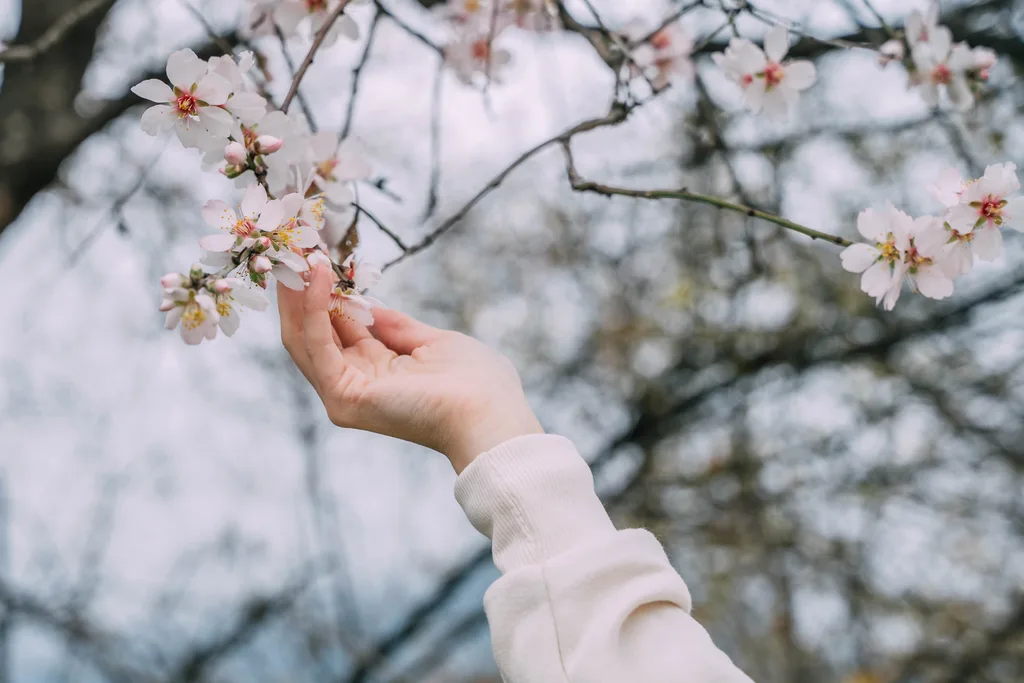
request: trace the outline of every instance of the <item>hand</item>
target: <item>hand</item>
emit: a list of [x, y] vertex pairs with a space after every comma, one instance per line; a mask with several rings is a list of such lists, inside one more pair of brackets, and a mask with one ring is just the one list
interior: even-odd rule
[[283, 343], [294, 361], [318, 393], [333, 424], [380, 433], [424, 445], [446, 454], [458, 474], [478, 455], [511, 438], [544, 431], [527, 403], [516, 369], [506, 357], [468, 336], [431, 327], [402, 313], [386, 308], [375, 308], [372, 329], [352, 321], [331, 320], [327, 310], [334, 276], [326, 266], [319, 266], [312, 271], [309, 287], [302, 293], [278, 285], [278, 295]]

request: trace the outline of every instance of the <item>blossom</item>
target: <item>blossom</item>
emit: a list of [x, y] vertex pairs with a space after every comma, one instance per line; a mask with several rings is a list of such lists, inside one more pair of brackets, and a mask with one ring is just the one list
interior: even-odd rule
[[211, 200], [202, 208], [202, 216], [207, 225], [223, 232], [202, 237], [199, 242], [203, 248], [213, 252], [224, 252], [243, 249], [252, 245], [261, 234], [277, 229], [284, 218], [284, 208], [280, 200], [269, 200], [265, 189], [260, 184], [254, 184], [247, 189], [240, 205], [235, 209], [220, 200]]
[[229, 55], [213, 57], [208, 62], [210, 72], [224, 78], [231, 85], [231, 94], [223, 107], [244, 124], [251, 124], [261, 119], [266, 113], [267, 101], [257, 93], [248, 91], [244, 75], [255, 66], [255, 59], [250, 51], [246, 51], [240, 54], [237, 62]]
[[502, 72], [511, 61], [511, 54], [503, 49], [494, 47], [492, 43], [493, 36], [486, 26], [479, 30], [460, 33], [457, 38], [444, 47], [445, 62], [453, 69], [456, 76], [465, 84], [472, 85], [478, 75], [482, 75], [489, 81], [500, 82]]
[[763, 51], [750, 41], [742, 38], [733, 38], [724, 52], [711, 55], [714, 62], [725, 71], [726, 75], [741, 86], [747, 106], [755, 113], [763, 110], [772, 117], [785, 118], [798, 101], [800, 92], [812, 86], [816, 79], [816, 69], [811, 62], [803, 60], [782, 62], [788, 51], [788, 32], [783, 26], [776, 26], [766, 34]]
[[219, 316], [218, 323], [224, 334], [230, 337], [238, 330], [240, 319], [236, 306], [262, 311], [268, 307], [269, 301], [263, 294], [248, 287], [242, 280], [235, 278], [222, 278], [214, 281], [211, 286], [214, 303]]
[[332, 293], [329, 303], [329, 312], [332, 318], [355, 322], [367, 326], [373, 325], [372, 307], [383, 305], [377, 300], [365, 295], [365, 291], [378, 283], [381, 277], [381, 270], [374, 265], [355, 259], [355, 255], [349, 255], [342, 265], [343, 274]]
[[876, 298], [876, 303], [883, 303], [886, 310], [892, 310], [900, 294], [902, 281], [906, 271], [905, 255], [910, 246], [910, 239], [913, 232], [913, 218], [889, 204], [884, 212], [869, 208], [859, 214], [857, 222], [858, 232], [871, 243], [857, 243], [846, 248], [841, 254], [842, 265], [845, 270], [856, 273], [862, 273], [861, 287], [864, 292]]
[[489, 25], [493, 12], [493, 5], [492, 0], [450, 0], [445, 4], [440, 6], [438, 11], [442, 18], [449, 20], [457, 24], [475, 23], [480, 26]]
[[987, 81], [990, 75], [990, 71], [997, 61], [997, 56], [995, 51], [989, 48], [979, 46], [971, 50], [972, 63], [971, 70], [974, 77], [980, 81]]
[[337, 133], [321, 132], [309, 137], [309, 147], [313, 173], [311, 183], [323, 192], [329, 202], [338, 207], [343, 207], [353, 203], [354, 197], [351, 187], [352, 181], [368, 179], [372, 170], [364, 157], [358, 143], [351, 138], [347, 138], [339, 143]]
[[[557, 11], [551, 0], [504, 0], [505, 4], [503, 8], [509, 22], [524, 30], [533, 31], [542, 31], [555, 29], [560, 25], [557, 15]], [[463, 4], [468, 0], [462, 0]]]
[[221, 107], [227, 102], [231, 92], [231, 85], [224, 77], [208, 71], [208, 65], [187, 48], [171, 54], [168, 60], [166, 71], [172, 87], [157, 79], [149, 79], [133, 87], [132, 92], [145, 99], [159, 103], [146, 111], [141, 120], [141, 127], [147, 134], [156, 135], [174, 129], [180, 141], [187, 147], [202, 147], [205, 142], [204, 138], [225, 138], [229, 135], [233, 122], [231, 114]]
[[256, 169], [265, 174], [265, 179], [271, 191], [276, 195], [284, 194], [291, 178], [292, 166], [303, 161], [307, 153], [306, 142], [300, 134], [294, 120], [281, 111], [272, 111], [250, 125], [237, 124], [231, 134], [232, 139], [243, 145], [248, 153], [245, 164], [223, 168], [225, 175], [235, 179], [236, 185], [244, 188], [257, 182]]
[[[298, 35], [301, 29], [307, 30], [311, 36], [317, 34], [342, 0], [282, 0], [273, 10], [273, 19], [284, 35], [288, 37]], [[358, 39], [360, 34], [358, 24], [344, 12], [336, 19], [326, 35], [323, 46], [330, 47], [341, 35], [353, 40]]]
[[930, 42], [938, 29], [939, 7], [937, 2], [929, 2], [927, 9], [923, 12], [915, 10], [908, 16], [905, 27], [907, 40], [912, 48], [919, 44]]
[[910, 84], [919, 86], [922, 97], [929, 105], [935, 106], [939, 103], [939, 87], [944, 87], [953, 106], [960, 110], [971, 109], [975, 100], [967, 79], [968, 71], [972, 68], [974, 59], [971, 50], [963, 43], [953, 44], [951, 32], [945, 27], [938, 27], [932, 34], [929, 42], [920, 42], [915, 45], [912, 52], [914, 69]]
[[879, 49], [879, 62], [883, 67], [893, 61], [902, 61], [905, 56], [905, 46], [903, 41], [896, 39], [892, 39], [885, 42]]
[[932, 239], [932, 235], [943, 235], [943, 227], [941, 219], [930, 216], [925, 216], [913, 220], [910, 227], [909, 241], [904, 258], [904, 264], [907, 276], [916, 291], [927, 297], [935, 299], [943, 299], [952, 295], [954, 287], [952, 277], [956, 274], [943, 260], [950, 255], [944, 249], [941, 241]]
[[963, 184], [963, 190], [954, 195], [957, 202], [949, 204], [944, 217], [950, 231], [957, 235], [974, 234], [971, 239], [974, 252], [983, 260], [992, 261], [1001, 256], [1003, 245], [1001, 227], [1011, 227], [1019, 231], [1024, 231], [1024, 197], [1013, 196], [1020, 188], [1014, 163], [1004, 163], [987, 167], [983, 176], [979, 179]]
[[677, 23], [660, 30], [653, 35], [648, 42], [641, 45], [634, 51], [633, 58], [636, 63], [652, 81], [652, 86], [660, 91], [674, 81], [683, 80], [692, 80], [695, 74], [695, 68], [690, 56], [694, 46], [693, 38], [685, 28]]
[[220, 315], [210, 291], [206, 288], [207, 280], [200, 265], [194, 265], [187, 276], [171, 273], [161, 278], [161, 283], [164, 287], [160, 310], [166, 312], [165, 327], [169, 330], [173, 330], [180, 325], [182, 339], [189, 345], [200, 344], [203, 339], [215, 339]]

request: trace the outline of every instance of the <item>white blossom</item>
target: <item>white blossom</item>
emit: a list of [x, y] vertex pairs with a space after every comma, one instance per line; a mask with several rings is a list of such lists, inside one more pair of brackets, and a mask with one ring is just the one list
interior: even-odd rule
[[242, 280], [235, 278], [224, 278], [216, 280], [212, 285], [213, 298], [219, 318], [218, 323], [224, 334], [230, 337], [237, 331], [240, 323], [239, 313], [236, 307], [244, 307], [259, 311], [265, 311], [269, 304], [269, 300], [261, 293], [248, 287]]
[[492, 43], [493, 36], [486, 26], [479, 30], [462, 32], [444, 48], [445, 60], [459, 79], [467, 85], [473, 85], [481, 76], [488, 81], [500, 83], [503, 71], [511, 63], [511, 55], [506, 50], [494, 47]]
[[208, 138], [219, 139], [227, 138], [233, 125], [232, 115], [222, 107], [231, 95], [231, 85], [224, 77], [208, 71], [208, 64], [200, 59], [189, 48], [171, 53], [167, 65], [167, 76], [173, 88], [158, 79], [149, 79], [133, 87], [132, 92], [145, 99], [159, 103], [146, 111], [141, 120], [142, 129], [153, 136], [174, 129], [181, 143], [187, 147], [202, 147], [209, 144]]
[[763, 51], [751, 41], [741, 38], [733, 38], [725, 51], [711, 55], [714, 62], [725, 71], [726, 75], [741, 86], [747, 106], [756, 113], [763, 109], [769, 115], [778, 118], [785, 118], [799, 100], [799, 93], [813, 85], [816, 80], [816, 69], [811, 62], [803, 60], [782, 62], [789, 50], [787, 30], [781, 26], [775, 26], [766, 34]]
[[337, 133], [321, 132], [311, 136], [308, 142], [313, 175], [310, 182], [325, 195], [327, 200], [335, 207], [342, 208], [354, 202], [353, 181], [364, 180], [370, 178], [371, 168], [366, 160], [359, 143], [350, 137], [339, 142]]
[[930, 106], [936, 106], [939, 102], [940, 88], [944, 88], [955, 109], [964, 110], [971, 108], [974, 103], [974, 96], [968, 81], [968, 72], [973, 66], [974, 59], [970, 48], [964, 43], [953, 44], [951, 33], [948, 28], [940, 26], [934, 30], [928, 42], [919, 42], [914, 46], [912, 54], [914, 68], [910, 84], [918, 86], [922, 97]]
[[912, 48], [921, 43], [927, 43], [931, 41], [938, 27], [939, 7], [937, 2], [929, 2], [926, 11], [915, 10], [910, 13], [906, 20], [905, 29], [907, 40]]
[[368, 327], [373, 324], [372, 307], [382, 306], [381, 302], [364, 294], [368, 289], [376, 285], [381, 277], [381, 270], [376, 266], [357, 259], [350, 254], [342, 265], [343, 276], [339, 281], [332, 293], [329, 305], [329, 311], [332, 318], [355, 322]]
[[949, 254], [943, 250], [942, 242], [933, 238], [932, 235], [941, 235], [943, 229], [941, 219], [930, 216], [924, 216], [913, 220], [910, 228], [909, 241], [904, 258], [904, 264], [907, 276], [916, 291], [927, 297], [935, 299], [943, 299], [952, 295], [954, 289], [952, 269], [944, 262], [944, 258], [949, 258]]
[[[290, 37], [305, 33], [309, 38], [319, 32], [325, 22], [339, 5], [342, 0], [281, 0], [273, 11], [273, 19], [284, 35]], [[343, 13], [334, 22], [327, 34], [323, 43], [323, 47], [330, 47], [342, 36], [354, 40], [358, 39], [360, 34], [358, 25], [347, 13]]]
[[884, 211], [867, 208], [859, 214], [857, 222], [858, 231], [870, 243], [857, 243], [846, 248], [841, 254], [842, 265], [845, 270], [856, 273], [862, 273], [861, 287], [864, 292], [876, 298], [876, 303], [882, 303], [886, 310], [892, 310], [900, 294], [902, 281], [906, 271], [904, 260], [914, 228], [914, 220], [909, 216], [889, 203]]
[[633, 59], [652, 82], [654, 88], [661, 90], [673, 82], [693, 80], [695, 69], [691, 56], [694, 45], [693, 37], [681, 24], [675, 23], [658, 31], [645, 43], [637, 47], [633, 53]]

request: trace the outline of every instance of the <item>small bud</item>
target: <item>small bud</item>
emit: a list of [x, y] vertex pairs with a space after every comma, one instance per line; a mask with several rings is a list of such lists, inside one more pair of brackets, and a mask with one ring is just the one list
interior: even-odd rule
[[194, 280], [201, 280], [204, 276], [204, 270], [200, 264], [194, 264], [191, 268], [189, 273], [189, 277]]
[[168, 273], [160, 279], [161, 286], [168, 289], [172, 288], [181, 287], [185, 282], [185, 278], [180, 273]]
[[236, 166], [245, 164], [247, 160], [247, 152], [245, 146], [235, 140], [226, 145], [224, 149], [224, 159], [230, 164]]
[[273, 265], [269, 258], [262, 255], [253, 257], [250, 261], [250, 269], [255, 272], [260, 274], [268, 272], [272, 269]]
[[231, 291], [232, 285], [228, 280], [224, 279], [217, 279], [213, 284], [213, 291], [219, 294], [222, 294]]
[[267, 250], [272, 246], [272, 242], [269, 237], [265, 236], [258, 237], [254, 246], [257, 251], [262, 253]]
[[258, 153], [263, 154], [271, 154], [281, 149], [284, 140], [268, 135], [261, 135], [256, 140], [255, 146]]
[[159, 307], [159, 311], [166, 312], [171, 310], [177, 305], [174, 301], [170, 299], [163, 299]]
[[904, 59], [905, 55], [905, 47], [903, 42], [897, 39], [893, 39], [884, 43], [879, 50], [879, 62], [883, 67], [892, 61], [900, 61]]
[[308, 254], [306, 258], [311, 268], [314, 268], [320, 265], [331, 267], [331, 259], [323, 252], [319, 250], [316, 250], [309, 254]]

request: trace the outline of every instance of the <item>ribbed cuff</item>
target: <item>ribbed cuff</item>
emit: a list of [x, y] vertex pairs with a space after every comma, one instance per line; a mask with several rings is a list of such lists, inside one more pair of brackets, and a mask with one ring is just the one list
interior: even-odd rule
[[527, 435], [514, 438], [477, 457], [457, 478], [454, 495], [475, 528], [492, 539], [495, 565], [504, 573], [528, 564], [538, 564], [595, 536], [614, 533], [615, 529], [595, 492], [591, 471], [570, 440], [557, 435]]

